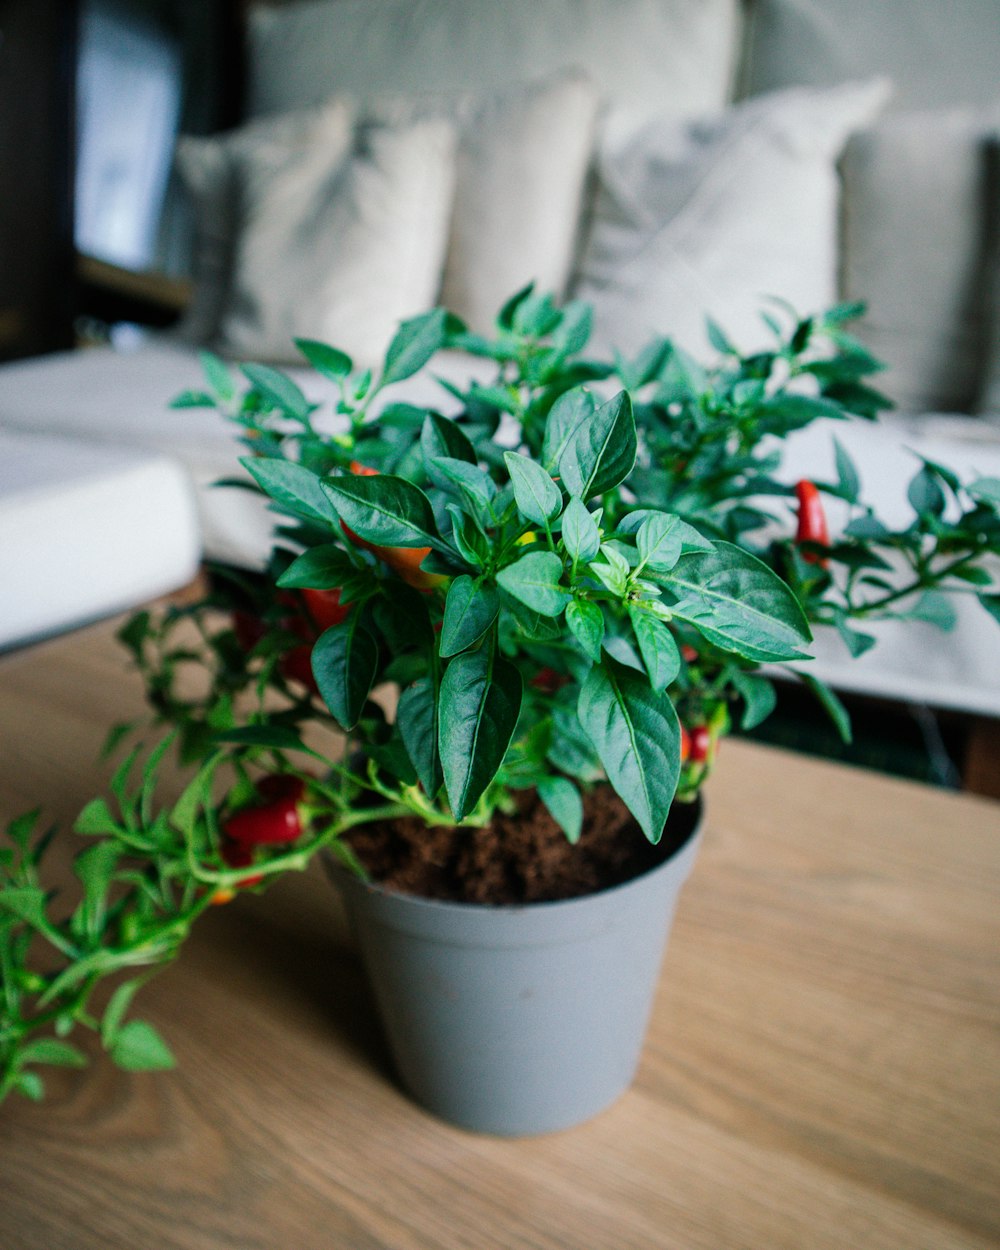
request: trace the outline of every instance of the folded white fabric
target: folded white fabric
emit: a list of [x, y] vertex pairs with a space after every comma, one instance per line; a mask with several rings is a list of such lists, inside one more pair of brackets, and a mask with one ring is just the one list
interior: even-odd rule
[[884, 79], [826, 89], [794, 88], [749, 100], [701, 123], [650, 123], [616, 151], [603, 153], [593, 222], [584, 248], [572, 294], [595, 304], [595, 345], [632, 353], [656, 333], [668, 335], [696, 353], [705, 349], [705, 315], [711, 315], [743, 350], [752, 350], [772, 340], [759, 315], [768, 295], [781, 298], [806, 314], [836, 302], [839, 186], [835, 163], [851, 131], [870, 123], [891, 92]]
[[127, 447], [103, 447], [85, 442], [0, 430], [0, 649], [23, 644], [132, 607], [186, 584], [196, 574], [201, 550], [193, 488], [182, 467], [167, 457]]

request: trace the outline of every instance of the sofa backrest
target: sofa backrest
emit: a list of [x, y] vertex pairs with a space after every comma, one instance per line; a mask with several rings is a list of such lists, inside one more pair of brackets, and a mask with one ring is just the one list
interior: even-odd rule
[[623, 122], [641, 122], [659, 113], [688, 118], [719, 109], [731, 98], [739, 56], [742, 11], [738, 0], [509, 0], [320, 0], [283, 7], [258, 5], [251, 10], [249, 25], [248, 115], [257, 116], [317, 103], [334, 91], [345, 91], [364, 101], [384, 93], [492, 91], [576, 67], [588, 72], [603, 97], [613, 100]]

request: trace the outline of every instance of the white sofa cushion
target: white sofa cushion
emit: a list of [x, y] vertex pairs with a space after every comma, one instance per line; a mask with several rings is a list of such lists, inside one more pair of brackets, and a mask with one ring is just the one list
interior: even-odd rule
[[401, 126], [367, 125], [358, 129], [354, 150], [313, 144], [291, 147], [261, 146], [243, 150], [237, 158], [235, 183], [240, 210], [231, 287], [221, 322], [218, 347], [229, 355], [243, 359], [286, 361], [297, 359], [292, 340], [297, 335], [335, 344], [364, 366], [379, 362], [400, 322], [433, 307], [439, 289], [450, 222], [455, 170], [455, 132], [445, 120], [430, 120]]
[[889, 94], [884, 79], [821, 90], [794, 88], [750, 100], [706, 120], [684, 124], [658, 120], [648, 124], [627, 144], [601, 158], [595, 217], [583, 250], [573, 294], [594, 304], [597, 346], [632, 353], [657, 333], [673, 336], [681, 345], [699, 354], [705, 347], [704, 316], [711, 315], [744, 351], [773, 341], [759, 314], [766, 295], [781, 297], [803, 313], [817, 312], [835, 302], [837, 286], [837, 221], [840, 194], [835, 163], [850, 131], [871, 121]]
[[440, 302], [478, 332], [488, 333], [503, 302], [531, 280], [539, 289], [563, 297], [573, 262], [587, 176], [590, 165], [599, 100], [591, 81], [579, 71], [568, 71], [545, 80], [490, 94], [388, 96], [376, 98], [366, 107], [365, 116], [396, 125], [427, 117], [444, 117], [454, 122], [459, 134], [455, 195]]
[[[938, 411], [971, 412], [979, 389], [987, 302], [984, 279], [985, 136], [991, 127], [990, 113], [969, 108], [892, 114], [849, 139], [842, 159], [843, 195], [841, 267], [842, 296], [867, 303], [867, 312], [855, 330], [868, 348], [888, 366], [878, 385], [901, 407], [911, 412]], [[991, 124], [1000, 123], [1000, 104]]]
[[23, 644], [135, 606], [186, 584], [195, 576], [202, 553], [192, 488], [186, 473], [173, 459], [135, 449], [17, 432], [0, 429], [0, 649]]
[[175, 157], [178, 174], [191, 206], [195, 225], [192, 267], [195, 294], [177, 332], [184, 341], [203, 345], [214, 341], [219, 333], [232, 281], [235, 247], [240, 220], [236, 173], [242, 161], [260, 154], [261, 164], [272, 153], [277, 155], [306, 148], [334, 164], [344, 161], [353, 139], [354, 110], [345, 98], [326, 99], [321, 106], [260, 120], [209, 138], [182, 136], [177, 143]]

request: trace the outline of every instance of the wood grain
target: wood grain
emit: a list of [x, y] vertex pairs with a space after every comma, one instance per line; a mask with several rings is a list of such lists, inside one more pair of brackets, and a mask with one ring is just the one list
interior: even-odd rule
[[[143, 1012], [167, 1034], [181, 1061], [177, 1073], [124, 1075], [97, 1056], [91, 1069], [51, 1077], [45, 1105], [11, 1101], [0, 1111], [0, 1246], [5, 1250], [261, 1250], [345, 1247], [351, 1250], [786, 1250], [986, 1250], [1000, 1245], [1000, 805], [754, 746], [729, 743], [709, 788], [705, 848], [680, 904], [645, 1054], [635, 1086], [615, 1107], [579, 1129], [533, 1140], [503, 1141], [463, 1133], [428, 1117], [393, 1085], [367, 993], [337, 905], [319, 871], [311, 870], [208, 916], [178, 963], [143, 991]], [[108, 724], [141, 711], [138, 688], [106, 626], [0, 661], [0, 816], [43, 802], [48, 815], [68, 822], [101, 783], [96, 748]]]

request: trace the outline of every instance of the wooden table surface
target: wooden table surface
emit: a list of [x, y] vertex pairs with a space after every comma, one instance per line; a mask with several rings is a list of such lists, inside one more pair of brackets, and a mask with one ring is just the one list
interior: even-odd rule
[[[1000, 1247], [1000, 806], [754, 746], [729, 742], [709, 788], [706, 844], [679, 906], [645, 1054], [634, 1088], [611, 1109], [581, 1128], [537, 1139], [495, 1140], [453, 1129], [418, 1110], [392, 1084], [365, 987], [333, 897], [318, 870], [280, 881], [266, 896], [245, 897], [205, 918], [178, 963], [148, 986], [137, 1003], [171, 1041], [180, 1068], [165, 1074], [122, 1074], [100, 1058], [87, 1070], [55, 1073], [43, 1105], [10, 1098], [0, 1111], [0, 1247], [4, 1250], [466, 1250], [958, 1250]], [[105, 625], [0, 661], [0, 817], [43, 803], [47, 815], [67, 822], [102, 783], [96, 748], [107, 725], [140, 709], [138, 687]]]

